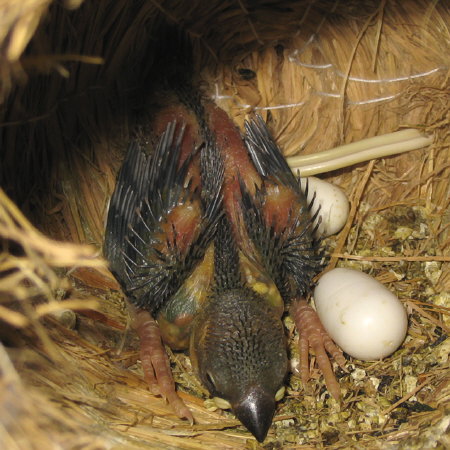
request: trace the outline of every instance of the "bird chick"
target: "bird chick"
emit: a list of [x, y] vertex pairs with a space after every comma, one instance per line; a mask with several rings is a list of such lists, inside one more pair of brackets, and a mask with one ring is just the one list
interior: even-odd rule
[[[193, 420], [192, 414], [177, 395], [162, 341], [177, 349], [189, 348], [193, 366], [201, 380], [222, 408], [230, 408], [261, 443], [265, 439], [275, 411], [276, 403], [283, 395], [288, 362], [282, 318], [286, 302], [293, 302], [292, 314], [301, 331], [302, 377], [306, 382], [308, 341], [312, 341], [327, 382], [336, 392], [335, 380], [325, 349], [342, 364], [341, 355], [321, 327], [313, 310], [302, 300], [314, 276], [321, 267], [321, 257], [305, 197], [261, 118], [247, 122], [245, 142], [237, 130], [227, 118], [215, 105], [206, 104], [203, 124], [208, 128], [202, 132], [200, 125], [170, 122], [162, 134], [154, 154], [147, 158], [136, 143], [132, 144], [119, 175], [108, 213], [104, 251], [114, 273], [135, 310], [135, 327], [141, 339], [141, 357], [145, 376], [153, 393], [165, 396], [180, 416]], [[199, 134], [204, 137], [199, 150], [192, 143], [199, 141]]]
[[[161, 344], [162, 340], [178, 350], [189, 346], [192, 363], [202, 381], [214, 397], [222, 400], [221, 406], [230, 407], [241, 421], [260, 441], [264, 440], [271, 423], [287, 371], [286, 345], [281, 317], [284, 310], [283, 302], [276, 287], [261, 266], [247, 257], [238, 246], [222, 201], [224, 170], [220, 152], [209, 142], [201, 149], [199, 160], [194, 153], [183, 158], [183, 143], [190, 128], [170, 122], [163, 134], [153, 156], [146, 157], [135, 142], [131, 147], [120, 172], [109, 209], [104, 249], [112, 270], [134, 308], [136, 329], [141, 339], [141, 357], [146, 378], [153, 392], [165, 396], [180, 416], [192, 420], [191, 413], [176, 395], [166, 354]], [[192, 187], [201, 171], [201, 186]]]
[[267, 292], [259, 293], [253, 289], [242, 274], [245, 261], [240, 258], [228, 218], [225, 214], [220, 221], [214, 243], [215, 247], [214, 260], [214, 278], [211, 293], [203, 308], [199, 311], [193, 327], [190, 350], [191, 360], [201, 379], [215, 399], [219, 407], [231, 409], [239, 419], [261, 443], [265, 439], [275, 411], [276, 401], [284, 391], [284, 380], [286, 376], [288, 363], [283, 325], [280, 318], [283, 311], [281, 300], [274, 305]]
[[305, 301], [312, 279], [322, 269], [322, 256], [314, 232], [311, 207], [262, 119], [258, 116], [247, 123], [244, 137], [224, 111], [198, 93], [178, 69], [173, 71], [169, 88], [155, 95], [160, 104], [153, 118], [131, 145], [119, 174], [110, 203], [105, 234], [104, 253], [131, 306], [141, 346], [141, 359], [145, 378], [152, 392], [166, 398], [179, 416], [193, 421], [193, 415], [176, 392], [164, 343], [175, 349], [189, 349], [194, 370], [221, 408], [230, 408], [260, 443], [266, 438], [278, 401], [283, 397], [288, 363], [282, 316], [288, 304], [300, 334], [301, 365], [300, 369], [303, 381], [308, 379], [308, 352], [310, 345], [316, 353], [318, 363], [334, 396], [340, 395], [326, 352], [330, 352], [342, 366], [344, 361], [342, 355], [325, 333], [314, 311]]

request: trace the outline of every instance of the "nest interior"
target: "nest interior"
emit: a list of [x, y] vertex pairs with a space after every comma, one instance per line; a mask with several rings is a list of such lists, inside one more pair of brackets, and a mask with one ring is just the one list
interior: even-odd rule
[[[338, 373], [344, 397], [340, 405], [329, 396], [315, 367], [307, 387], [292, 375], [264, 446], [268, 448], [355, 448], [445, 448], [449, 446], [450, 406], [449, 380], [450, 328], [450, 189], [450, 91], [449, 87], [450, 9], [448, 2], [419, 0], [311, 1], [211, 2], [94, 0], [7, 0], [0, 5], [4, 19], [0, 27], [0, 135], [1, 151], [0, 184], [0, 318], [2, 322], [0, 354], [1, 393], [0, 444], [3, 448], [254, 448], [259, 445], [230, 413], [214, 410], [205, 391], [191, 371], [189, 358], [182, 353], [170, 354], [179, 391], [197, 419], [193, 426], [175, 417], [170, 407], [148, 392], [142, 377], [137, 345], [119, 288], [100, 255], [107, 204], [133, 129], [150, 100], [157, 63], [158, 25], [165, 20], [185, 30], [192, 39], [195, 57], [194, 70], [206, 95], [212, 98], [241, 126], [248, 113], [261, 113], [286, 156], [312, 153], [405, 128], [415, 128], [433, 138], [430, 146], [400, 155], [361, 163], [319, 175], [343, 188], [351, 202], [350, 218], [341, 233], [326, 240], [331, 266], [353, 267], [371, 274], [397, 294], [409, 313], [408, 335], [402, 347], [387, 359], [370, 363], [349, 359], [349, 373]], [[286, 318], [291, 356], [296, 359], [296, 331]]]

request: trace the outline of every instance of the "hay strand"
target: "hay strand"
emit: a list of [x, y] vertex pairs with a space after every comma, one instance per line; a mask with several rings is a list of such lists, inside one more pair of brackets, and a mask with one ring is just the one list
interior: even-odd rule
[[[213, 411], [184, 354], [171, 354], [175, 380], [197, 421], [192, 427], [176, 417], [163, 400], [150, 394], [142, 378], [137, 345], [118, 286], [99, 256], [103, 233], [103, 220], [118, 168], [135, 125], [151, 100], [152, 82], [148, 78], [157, 41], [156, 26], [165, 17], [182, 26], [193, 39], [195, 66], [205, 96], [212, 97], [241, 126], [249, 113], [262, 113], [284, 153], [303, 166], [318, 158], [328, 163], [337, 157], [328, 151], [338, 146], [340, 155], [350, 150], [390, 146], [385, 137], [403, 140], [417, 149], [395, 156], [369, 153], [370, 163], [352, 160], [351, 167], [329, 166], [321, 176], [342, 186], [352, 201], [351, 215], [341, 235], [327, 239], [331, 264], [365, 270], [394, 291], [410, 312], [408, 336], [402, 347], [387, 360], [373, 362], [349, 361], [349, 373], [338, 373], [344, 401], [341, 407], [329, 397], [315, 367], [306, 387], [293, 374], [267, 440], [267, 446], [290, 448], [445, 448], [448, 444], [450, 289], [450, 167], [449, 4], [424, 0], [347, 2], [330, 0], [308, 1], [269, 0], [254, 6], [243, 2], [118, 1], [89, 1], [5, 0], [0, 6], [5, 19], [0, 28], [1, 67], [0, 74], [0, 139], [2, 151], [0, 205], [0, 317], [3, 323], [0, 352], [1, 381], [0, 447], [9, 448], [256, 448], [256, 442], [228, 412]], [[56, 314], [67, 308], [77, 310], [70, 326], [59, 321]], [[287, 317], [291, 354], [296, 359], [295, 330]], [[14, 203], [33, 220], [33, 226]]]

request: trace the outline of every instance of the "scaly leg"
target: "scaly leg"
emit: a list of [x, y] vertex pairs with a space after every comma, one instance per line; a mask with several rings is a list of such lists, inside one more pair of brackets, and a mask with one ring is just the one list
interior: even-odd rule
[[336, 400], [340, 400], [340, 386], [334, 374], [327, 352], [328, 352], [343, 370], [345, 370], [346, 361], [341, 350], [333, 342], [324, 328], [315, 310], [303, 299], [299, 299], [294, 301], [290, 309], [290, 313], [295, 323], [299, 333], [299, 349], [300, 359], [299, 370], [302, 381], [305, 386], [310, 376], [308, 360], [310, 346], [315, 353], [318, 366], [324, 376], [325, 382], [328, 390]]
[[179, 417], [188, 419], [192, 425], [194, 421], [193, 416], [191, 412], [176, 392], [168, 356], [161, 338], [160, 328], [149, 312], [131, 307], [130, 308], [133, 319], [133, 326], [136, 330], [140, 339], [140, 354], [145, 380], [148, 384], [151, 392], [156, 395], [160, 395], [166, 399]]

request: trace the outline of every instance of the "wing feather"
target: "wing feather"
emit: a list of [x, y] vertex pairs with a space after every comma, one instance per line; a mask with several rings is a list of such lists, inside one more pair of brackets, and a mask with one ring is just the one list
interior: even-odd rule
[[307, 203], [306, 196], [302, 193], [299, 182], [290, 169], [283, 155], [270, 134], [264, 121], [259, 115], [245, 124], [246, 134], [245, 139], [247, 147], [255, 166], [263, 181], [253, 196], [241, 181], [242, 204], [244, 219], [249, 235], [260, 253], [263, 262], [278, 288], [283, 298], [287, 299], [304, 294], [309, 290], [313, 276], [319, 272], [322, 267], [323, 255], [320, 249], [320, 242], [314, 236], [315, 227], [310, 212], [314, 202]]
[[[205, 177], [207, 185], [201, 192], [189, 190], [190, 183], [187, 179], [188, 166], [193, 161], [190, 157], [179, 167], [180, 150], [185, 127], [172, 122], [166, 128], [153, 155], [146, 158], [136, 144], [132, 144], [118, 177], [116, 188], [111, 199], [105, 236], [104, 251], [112, 270], [118, 279], [127, 295], [137, 306], [149, 310], [154, 316], [177, 291], [202, 259], [214, 235], [221, 212], [221, 173], [220, 165], [212, 178]], [[214, 153], [207, 141], [204, 152], [205, 157]]]

